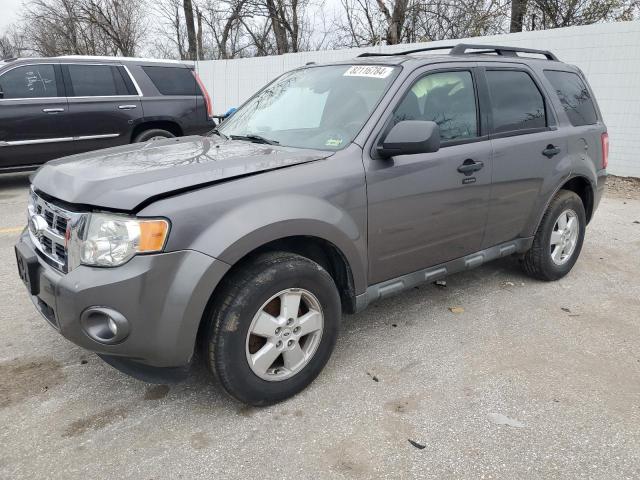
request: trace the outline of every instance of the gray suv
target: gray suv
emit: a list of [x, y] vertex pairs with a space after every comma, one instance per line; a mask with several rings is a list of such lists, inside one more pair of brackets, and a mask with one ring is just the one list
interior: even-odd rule
[[0, 61], [0, 166], [0, 172], [13, 172], [33, 169], [51, 159], [98, 149], [161, 138], [206, 133], [214, 127], [211, 101], [193, 66], [188, 63], [128, 58], [67, 56], [51, 58], [25, 58]]
[[443, 55], [425, 49], [389, 55], [369, 54], [355, 60], [300, 68], [282, 75], [256, 94], [209, 136], [193, 136], [125, 146], [48, 162], [33, 177], [28, 226], [16, 246], [18, 269], [36, 308], [65, 338], [97, 354], [114, 367], [146, 381], [162, 382], [182, 378], [197, 357], [215, 373], [226, 391], [243, 402], [259, 406], [280, 401], [302, 390], [320, 373], [333, 350], [343, 312], [358, 312], [375, 300], [508, 255], [518, 255], [527, 274], [545, 282], [565, 277], [578, 259], [587, 226], [601, 198], [605, 182], [608, 144], [606, 128], [581, 70], [561, 62], [550, 52], [494, 46], [456, 45]]

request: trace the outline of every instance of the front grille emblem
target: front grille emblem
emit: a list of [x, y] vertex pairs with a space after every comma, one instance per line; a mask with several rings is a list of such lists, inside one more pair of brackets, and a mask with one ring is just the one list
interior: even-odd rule
[[29, 230], [36, 238], [41, 239], [48, 227], [47, 220], [42, 216], [37, 214], [30, 217], [29, 222]]

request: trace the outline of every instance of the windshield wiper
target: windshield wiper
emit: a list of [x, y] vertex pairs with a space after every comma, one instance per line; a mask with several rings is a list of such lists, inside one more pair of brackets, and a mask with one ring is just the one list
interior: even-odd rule
[[246, 135], [230, 135], [230, 138], [234, 140], [247, 140], [256, 143], [266, 144], [273, 145], [278, 145], [279, 142], [275, 140], [269, 139], [257, 134], [248, 134]]
[[207, 135], [212, 134], [213, 134], [217, 135], [226, 140], [230, 139], [229, 138], [229, 137], [218, 130], [218, 128], [215, 128], [210, 131], [209, 131]]

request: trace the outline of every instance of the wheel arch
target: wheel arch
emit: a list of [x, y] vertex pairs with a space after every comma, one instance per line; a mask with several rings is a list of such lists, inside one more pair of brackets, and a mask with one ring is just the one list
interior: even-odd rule
[[348, 313], [355, 313], [357, 309], [356, 302], [356, 290], [352, 268], [344, 252], [333, 243], [321, 237], [305, 235], [293, 235], [279, 238], [265, 243], [247, 252], [236, 261], [225, 273], [213, 289], [208, 302], [201, 317], [196, 336], [195, 352], [203, 352], [204, 342], [209, 324], [207, 320], [213, 312], [215, 302], [225, 285], [225, 280], [229, 279], [236, 272], [262, 253], [280, 251], [294, 253], [310, 259], [322, 266], [329, 274], [336, 284], [340, 298], [343, 312]]
[[587, 224], [589, 223], [592, 217], [594, 204], [595, 193], [595, 189], [592, 183], [584, 176], [578, 175], [579, 176], [574, 176], [568, 179], [558, 190], [567, 190], [572, 191], [578, 195], [581, 199], [585, 210]]
[[560, 190], [568, 190], [574, 192], [579, 196], [584, 206], [587, 224], [589, 223], [593, 215], [595, 194], [595, 186], [585, 175], [574, 175], [566, 178], [556, 187], [546, 201], [543, 209], [539, 212], [534, 233], [537, 231], [540, 226], [541, 221], [551, 202]]
[[343, 311], [350, 313], [355, 313], [356, 285], [352, 266], [343, 250], [330, 241], [322, 237], [313, 235], [288, 235], [268, 241], [246, 252], [232, 264], [231, 269], [226, 273], [225, 277], [241, 267], [262, 253], [280, 251], [294, 253], [310, 259], [322, 266], [331, 276], [336, 284], [340, 295]]
[[170, 120], [158, 119], [153, 120], [146, 120], [136, 125], [131, 134], [130, 142], [133, 142], [135, 138], [143, 132], [147, 130], [156, 129], [161, 129], [166, 130], [170, 132], [174, 135], [178, 137], [183, 135], [183, 130], [179, 123]]

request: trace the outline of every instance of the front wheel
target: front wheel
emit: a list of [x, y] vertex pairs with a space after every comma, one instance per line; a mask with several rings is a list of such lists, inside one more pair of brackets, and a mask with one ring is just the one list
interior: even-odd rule
[[238, 269], [225, 280], [209, 320], [206, 347], [209, 367], [218, 377], [225, 390], [236, 399], [251, 405], [267, 405], [281, 401], [296, 394], [310, 384], [320, 372], [330, 357], [336, 341], [341, 317], [340, 297], [332, 277], [320, 265], [302, 256], [284, 252], [262, 254]]
[[576, 193], [566, 190], [560, 190], [552, 200], [547, 209], [537, 230], [532, 247], [525, 255], [522, 264], [526, 273], [535, 278], [545, 281], [557, 280], [565, 276], [573, 267], [580, 253], [584, 238], [586, 226], [586, 217], [583, 203]]

